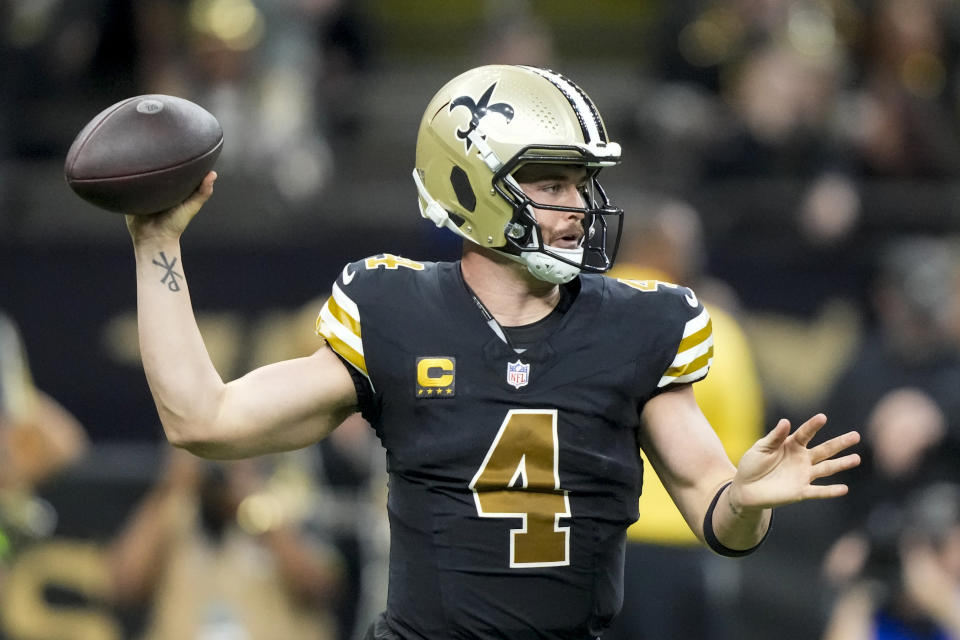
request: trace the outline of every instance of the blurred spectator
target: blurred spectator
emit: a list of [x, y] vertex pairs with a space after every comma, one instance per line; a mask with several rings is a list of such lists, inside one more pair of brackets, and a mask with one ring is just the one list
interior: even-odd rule
[[[651, 96], [653, 109], [640, 109], [641, 126], [662, 126], [671, 136], [679, 136], [691, 161], [707, 179], [731, 177], [796, 177], [810, 180], [825, 172], [836, 172], [840, 167], [834, 126], [836, 101], [842, 82], [851, 13], [858, 16], [848, 0], [687, 0], [670, 3], [651, 37], [650, 55], [643, 72], [653, 81], [645, 94]], [[656, 140], [656, 132], [647, 131]]]
[[[87, 121], [111, 104], [137, 92], [136, 71], [140, 48], [133, 34], [135, 3], [124, 0], [0, 0], [0, 171], [0, 236], [16, 239], [20, 230], [42, 205], [28, 205], [36, 192], [56, 198], [56, 187], [62, 185], [61, 168], [70, 144]], [[45, 179], [52, 175], [51, 189]], [[56, 211], [64, 208], [60, 205], [51, 205]]]
[[480, 40], [475, 47], [477, 54], [468, 64], [519, 64], [551, 68], [558, 66], [558, 53], [553, 33], [548, 23], [534, 13], [528, 0], [516, 1], [516, 0], [486, 2], [485, 24], [479, 32]]
[[[87, 437], [82, 427], [72, 415], [55, 400], [35, 387], [32, 380], [24, 347], [18, 330], [12, 319], [0, 312], [0, 593], [3, 593], [4, 572], [25, 548], [54, 532], [57, 514], [52, 506], [38, 495], [38, 490], [44, 482], [80, 458], [87, 448]], [[4, 620], [9, 613], [0, 601], [0, 631], [5, 627]]]
[[780, 42], [771, 42], [749, 49], [735, 69], [731, 69], [722, 90], [731, 118], [726, 131], [704, 150], [703, 179], [707, 181], [757, 179], [762, 189], [764, 181], [775, 180], [786, 182], [781, 193], [789, 200], [759, 201], [746, 199], [740, 204], [763, 211], [774, 207], [779, 213], [785, 208], [797, 218], [797, 226], [809, 244], [832, 245], [842, 241], [856, 226], [860, 213], [859, 194], [850, 174], [848, 154], [836, 129], [843, 59], [841, 50], [831, 48], [811, 53]]
[[[876, 324], [846, 372], [838, 379], [826, 408], [835, 430], [842, 426], [864, 425], [862, 465], [857, 471], [843, 475], [851, 490], [843, 508], [823, 518], [825, 527], [837, 527], [842, 536], [827, 550], [823, 566], [826, 579], [834, 585], [847, 583], [861, 571], [881, 528], [891, 526], [885, 520], [902, 510], [913, 493], [936, 482], [960, 482], [960, 403], [955, 392], [960, 384], [960, 352], [957, 341], [957, 255], [948, 240], [930, 238], [907, 238], [894, 242], [882, 255], [872, 297]], [[867, 593], [855, 590], [847, 594], [847, 607], [867, 607]]]
[[135, 4], [122, 0], [52, 0], [41, 2], [26, 0], [0, 0], [0, 53], [3, 57], [0, 73], [0, 156], [39, 160], [55, 158], [61, 161], [74, 137], [87, 120], [110, 104], [135, 93], [137, 86], [136, 77], [139, 49], [135, 36]]
[[721, 95], [729, 108], [732, 120], [726, 137], [708, 150], [704, 165], [706, 178], [791, 176], [810, 179], [829, 169], [838, 169], [839, 158], [831, 129], [839, 84], [841, 59], [837, 51], [831, 50], [812, 55], [779, 41], [760, 44], [746, 51], [737, 65], [729, 69], [721, 89]]
[[611, 276], [634, 279], [656, 279], [693, 288], [700, 299], [729, 313], [737, 313], [740, 308], [739, 298], [735, 290], [728, 284], [708, 273], [705, 231], [700, 213], [689, 203], [680, 199], [658, 196], [644, 196], [632, 203], [636, 211], [629, 212], [615, 267]]
[[870, 470], [856, 481], [844, 511], [846, 526], [851, 529], [832, 545], [824, 561], [824, 573], [829, 583], [838, 584], [848, 581], [859, 569], [869, 549], [870, 536], [875, 533], [872, 529], [886, 524], [878, 521], [878, 514], [888, 514], [903, 506], [909, 495], [921, 488], [942, 481], [960, 481], [960, 458], [952, 448], [946, 445], [946, 423], [944, 413], [931, 397], [919, 389], [903, 388], [890, 391], [878, 401], [864, 428], [869, 448], [863, 462]]
[[[654, 76], [662, 81], [691, 83], [701, 86], [716, 94], [720, 92], [726, 70], [740, 60], [746, 51], [759, 42], [767, 41], [784, 31], [792, 3], [788, 0], [682, 0], [669, 3], [665, 8], [665, 16], [652, 38], [650, 69]], [[824, 9], [822, 5], [813, 9]]]
[[[710, 312], [717, 346], [709, 377], [693, 385], [698, 403], [719, 436], [730, 459], [736, 461], [764, 431], [764, 401], [750, 346], [736, 318], [738, 305], [735, 293], [728, 285], [706, 275], [702, 225], [696, 211], [685, 202], [666, 199], [640, 208], [629, 221], [634, 223], [622, 241], [617, 265], [610, 276], [631, 279], [655, 279], [691, 287]], [[610, 640], [696, 638], [725, 638], [732, 632], [726, 619], [737, 596], [736, 567], [714, 563], [712, 554], [697, 541], [648, 462], [644, 457], [644, 473], [639, 520], [629, 528], [625, 567], [624, 607], [604, 637]], [[674, 604], [664, 608], [664, 600]]]
[[116, 602], [123, 607], [148, 602], [152, 613], [143, 638], [249, 639], [298, 638], [314, 640], [337, 637], [330, 613], [343, 579], [340, 556], [318, 538], [309, 535], [303, 528], [304, 514], [313, 507], [309, 478], [290, 457], [279, 457], [269, 477], [265, 473], [266, 458], [225, 463], [209, 463], [177, 450], [171, 450], [167, 470], [140, 504], [113, 545], [111, 556]]
[[[837, 428], [865, 425], [881, 399], [893, 390], [907, 388], [917, 389], [928, 395], [944, 414], [948, 432], [945, 439], [952, 448], [960, 441], [960, 399], [956, 392], [960, 385], [960, 346], [957, 321], [960, 305], [958, 298], [958, 257], [950, 240], [928, 237], [912, 237], [895, 240], [882, 252], [871, 295], [874, 316], [873, 327], [849, 366], [836, 382], [826, 404], [826, 411]], [[871, 465], [866, 460], [852, 477], [871, 473]], [[863, 445], [869, 448], [872, 444], [868, 433]]]
[[0, 486], [7, 489], [31, 490], [81, 457], [87, 447], [87, 439], [83, 428], [70, 413], [55, 400], [34, 386], [29, 367], [27, 354], [16, 325], [12, 319], [0, 310], [0, 434], [3, 446], [0, 451]]
[[846, 297], [862, 276], [862, 256], [869, 251], [862, 233], [863, 217], [860, 188], [852, 171], [849, 149], [838, 129], [846, 58], [832, 22], [807, 17], [823, 34], [822, 41], [795, 34], [798, 11], [815, 3], [796, 2], [770, 14], [784, 20], [771, 19], [767, 35], [744, 42], [737, 56], [726, 63], [720, 82], [716, 102], [703, 118], [702, 135], [693, 150], [697, 155], [690, 173], [690, 185], [677, 185], [692, 192], [691, 198], [707, 219], [717, 239], [709, 248], [714, 271], [744, 291], [747, 306], [815, 320], [835, 297]]
[[861, 47], [854, 49], [859, 75], [855, 79], [855, 100], [847, 125], [852, 142], [856, 150], [860, 173], [867, 177], [910, 179], [933, 179], [954, 178], [960, 175], [960, 122], [957, 111], [956, 94], [958, 78], [956, 40], [957, 34], [957, 5], [949, 0], [874, 0], [865, 25], [866, 36]]
[[960, 638], [960, 484], [939, 483], [925, 487], [913, 495], [902, 508], [880, 505], [871, 513], [865, 533], [865, 550], [853, 576], [843, 585], [824, 635], [823, 640], [862, 640], [885, 639], [912, 640], [949, 640]]
[[362, 8], [356, 3], [345, 0], [314, 0], [306, 5], [313, 7], [314, 13], [320, 13], [315, 31], [322, 60], [322, 68], [317, 79], [318, 85], [315, 89], [319, 121], [326, 123], [325, 128], [335, 143], [338, 139], [350, 140], [357, 136], [365, 125], [366, 113], [365, 77], [374, 69], [378, 47], [378, 35]]
[[[751, 332], [761, 357], [769, 397], [784, 406], [789, 415], [802, 414], [811, 403], [819, 404], [830, 419], [824, 433], [839, 433], [841, 429], [862, 427], [882, 395], [897, 388], [918, 388], [931, 396], [946, 414], [953, 434], [960, 418], [960, 400], [954, 392], [960, 382], [960, 352], [958, 346], [957, 258], [950, 239], [913, 236], [862, 243], [863, 254], [855, 259], [846, 251], [812, 253], [801, 246], [776, 247], [780, 265], [793, 264], [801, 257], [785, 258], [786, 251], [805, 252], [809, 267], [797, 273], [778, 273], [763, 263], [749, 262], [752, 269], [762, 268], [763, 278], [755, 280], [759, 288], [768, 279], [801, 309], [821, 292], [823, 309], [807, 321], [808, 311], [778, 316], [753, 309], [750, 320]], [[867, 473], [870, 465], [866, 462], [849, 478]], [[869, 438], [860, 446], [869, 447]]]
[[[310, 450], [315, 454], [312, 469], [318, 507], [311, 511], [311, 523], [328, 534], [342, 556], [344, 572], [334, 612], [338, 620], [340, 640], [351, 640], [357, 631], [365, 630], [385, 606], [389, 526], [385, 514], [385, 453], [370, 424], [356, 413]], [[320, 309], [326, 300], [324, 295], [290, 312], [278, 313], [260, 325], [261, 339], [254, 341], [248, 360], [239, 366], [251, 369], [279, 360], [311, 355], [319, 346], [316, 332], [304, 329], [314, 326]]]
[[145, 85], [150, 92], [174, 94], [193, 100], [215, 115], [223, 128], [225, 144], [217, 165], [226, 188], [243, 185], [248, 195], [254, 185], [262, 194], [264, 206], [251, 208], [281, 215], [315, 203], [330, 175], [331, 161], [325, 129], [317, 114], [319, 78], [324, 62], [314, 34], [324, 13], [339, 4], [335, 0], [282, 2], [275, 0], [148, 0], [140, 13], [140, 31], [144, 43]]
[[55, 522], [55, 516], [44, 502], [35, 495], [35, 490], [45, 481], [79, 459], [87, 447], [87, 437], [82, 427], [71, 414], [54, 399], [34, 387], [28, 366], [27, 357], [16, 326], [9, 317], [0, 312], [0, 559], [16, 551], [18, 544], [50, 533]]

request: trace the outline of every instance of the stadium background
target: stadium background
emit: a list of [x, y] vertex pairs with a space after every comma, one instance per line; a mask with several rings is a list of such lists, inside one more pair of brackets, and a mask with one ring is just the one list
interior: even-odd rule
[[[630, 216], [654, 193], [682, 197], [703, 215], [709, 273], [727, 282], [738, 294], [764, 381], [768, 414], [798, 418], [817, 408], [873, 320], [868, 293], [878, 250], [892, 239], [920, 233], [948, 238], [960, 230], [957, 49], [960, 25], [954, 3], [908, 0], [906, 14], [942, 11], [934, 26], [939, 40], [914, 39], [915, 51], [886, 51], [876, 44], [878, 16], [898, 2], [878, 0], [640, 0], [544, 0], [524, 2], [217, 0], [0, 0], [0, 306], [20, 324], [35, 382], [81, 419], [94, 445], [80, 463], [41, 489], [59, 514], [56, 539], [101, 544], [108, 540], [159, 470], [161, 433], [136, 353], [133, 260], [122, 218], [83, 204], [64, 184], [61, 164], [73, 136], [89, 118], [116, 100], [141, 93], [178, 91], [208, 107], [231, 106], [216, 195], [185, 235], [184, 259], [198, 316], [223, 375], [238, 374], [292, 340], [310, 340], [310, 302], [322, 297], [345, 261], [384, 251], [428, 260], [456, 255], [456, 243], [419, 218], [410, 173], [421, 107], [447, 78], [474, 64], [533, 56], [571, 76], [591, 94], [626, 153], [621, 167], [605, 173], [605, 188]], [[832, 534], [829, 509], [804, 504], [779, 513], [774, 533], [761, 552], [743, 561], [735, 638], [813, 639], [823, 624], [829, 592], [819, 580], [819, 562]], [[886, 163], [862, 141], [863, 104], [876, 68], [899, 62], [903, 109], [912, 119], [899, 143], [910, 148]], [[788, 129], [761, 144], [745, 143], [737, 73], [771, 44], [789, 57], [775, 82], [759, 93], [784, 91], [768, 126]], [[56, 616], [78, 607], [132, 629], [137, 623], [96, 603], [50, 600], [45, 615]], [[805, 217], [813, 186], [835, 186], [836, 217]], [[348, 536], [358, 522], [329, 525]]]

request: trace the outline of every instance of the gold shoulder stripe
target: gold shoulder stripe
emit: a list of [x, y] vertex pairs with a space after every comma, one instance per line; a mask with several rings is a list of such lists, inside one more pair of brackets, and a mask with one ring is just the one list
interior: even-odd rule
[[693, 382], [702, 378], [706, 375], [713, 360], [713, 347], [712, 322], [707, 311], [704, 308], [700, 314], [686, 323], [681, 341], [679, 343], [676, 356], [659, 381], [658, 389], [670, 384]]
[[340, 306], [335, 297], [331, 296], [325, 305], [332, 317], [341, 324], [352, 334], [361, 338], [361, 328], [359, 319], [352, 316], [344, 309]]
[[712, 362], [713, 356], [713, 348], [711, 344], [704, 354], [687, 364], [668, 368], [664, 375], [665, 377], [678, 378], [692, 372], [696, 372], [708, 366]]
[[357, 305], [334, 283], [332, 294], [328, 299], [321, 310], [316, 323], [316, 333], [325, 338], [330, 346], [339, 354], [365, 375], [369, 377], [366, 366], [361, 335], [361, 324]]
[[329, 336], [322, 334], [325, 337], [328, 343], [333, 350], [349, 362], [362, 373], [369, 378], [367, 370], [364, 356], [350, 347], [347, 343], [341, 340], [334, 335]]
[[678, 347], [678, 353], [685, 352], [696, 347], [706, 341], [712, 339], [712, 320], [709, 320], [705, 326], [694, 333], [682, 339]]

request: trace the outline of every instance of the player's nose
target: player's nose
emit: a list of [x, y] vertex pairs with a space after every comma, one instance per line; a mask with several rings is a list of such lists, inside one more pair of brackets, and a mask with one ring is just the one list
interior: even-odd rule
[[[569, 207], [583, 208], [585, 205], [584, 199], [579, 189], [574, 186], [564, 190], [564, 196], [562, 205]], [[578, 211], [579, 212], [574, 212], [579, 218], [583, 218], [584, 212]]]

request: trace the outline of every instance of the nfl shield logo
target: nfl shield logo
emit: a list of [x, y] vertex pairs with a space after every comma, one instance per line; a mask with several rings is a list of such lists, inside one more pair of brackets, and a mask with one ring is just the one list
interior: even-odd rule
[[511, 385], [518, 389], [528, 384], [530, 369], [530, 365], [522, 363], [519, 359], [513, 363], [508, 363], [507, 368], [507, 382]]

